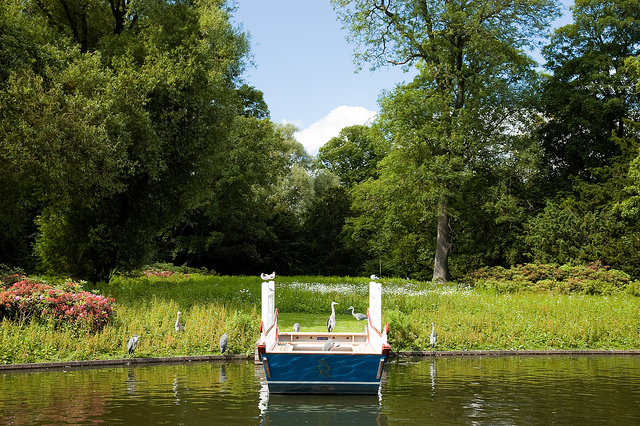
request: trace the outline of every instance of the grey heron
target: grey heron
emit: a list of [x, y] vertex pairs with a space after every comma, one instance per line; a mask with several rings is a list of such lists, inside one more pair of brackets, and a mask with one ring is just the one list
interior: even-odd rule
[[133, 356], [135, 351], [137, 347], [137, 344], [139, 339], [139, 335], [135, 335], [131, 337], [128, 343], [128, 352], [130, 356]]
[[354, 312], [354, 308], [355, 307], [351, 306], [347, 309], [351, 309], [352, 312], [352, 316], [358, 320], [359, 321], [366, 320], [368, 319], [367, 315], [360, 313], [356, 313]]
[[177, 314], [177, 319], [174, 326], [175, 330], [180, 332], [184, 332], [184, 328], [180, 322], [180, 317], [181, 311], [178, 311]]
[[329, 351], [334, 347], [339, 347], [340, 345], [339, 343], [329, 340], [323, 346], [322, 350], [325, 351]]
[[269, 280], [273, 280], [275, 278], [276, 274], [274, 271], [272, 274], [269, 274], [261, 273], [261, 279], [263, 279], [265, 281]]
[[300, 330], [300, 325], [299, 323], [295, 323], [293, 326], [294, 332], [299, 332]]
[[435, 325], [436, 324], [432, 323], [432, 331], [430, 337], [430, 344], [432, 348], [434, 348], [436, 344], [437, 340], [437, 336], [435, 330]]
[[330, 316], [327, 321], [327, 328], [328, 332], [332, 332], [332, 331], [335, 327], [336, 322], [335, 319], [335, 312], [334, 305], [337, 305], [337, 302], [333, 301], [332, 300], [331, 306], [332, 312]]
[[228, 336], [226, 332], [221, 336], [219, 344], [220, 350], [221, 355], [222, 354], [226, 351], [228, 343]]

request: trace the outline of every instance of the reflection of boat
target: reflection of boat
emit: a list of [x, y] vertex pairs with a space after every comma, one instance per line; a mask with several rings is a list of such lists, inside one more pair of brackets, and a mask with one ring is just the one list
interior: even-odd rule
[[[277, 311], [275, 307], [275, 281], [262, 282], [262, 309], [261, 336], [257, 344], [258, 353], [263, 364], [269, 392], [274, 393], [329, 394], [369, 394], [374, 395], [378, 393], [384, 365], [389, 355], [390, 347], [387, 342], [388, 323], [381, 331], [381, 284], [374, 282], [369, 283], [369, 296], [368, 323], [363, 333], [296, 332], [280, 332], [277, 323]], [[339, 345], [327, 345], [328, 341]]]
[[379, 396], [365, 395], [352, 395], [347, 398], [334, 395], [269, 395], [267, 405], [261, 415], [262, 419], [261, 426], [274, 425], [298, 425], [302, 424], [345, 425], [387, 425], [387, 419], [381, 412]]

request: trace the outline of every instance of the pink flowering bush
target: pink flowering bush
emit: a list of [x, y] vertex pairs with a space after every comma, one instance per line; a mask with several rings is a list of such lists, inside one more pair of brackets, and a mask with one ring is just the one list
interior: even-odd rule
[[168, 278], [174, 275], [175, 275], [175, 273], [171, 271], [152, 268], [149, 268], [143, 271], [143, 275], [149, 277]]
[[189, 278], [190, 274], [207, 275], [218, 275], [215, 271], [204, 268], [200, 268], [184, 266], [178, 266], [167, 263], [156, 263], [146, 267], [146, 268], [141, 271], [141, 276], [151, 278]]
[[3, 285], [0, 289], [0, 320], [4, 318], [14, 321], [28, 322], [33, 321], [46, 321], [52, 318], [57, 325], [68, 325], [75, 328], [87, 327], [93, 331], [101, 330], [108, 322], [113, 312], [113, 299], [82, 290], [81, 285], [77, 283], [68, 282], [56, 287], [22, 277], [22, 280], [11, 284]]

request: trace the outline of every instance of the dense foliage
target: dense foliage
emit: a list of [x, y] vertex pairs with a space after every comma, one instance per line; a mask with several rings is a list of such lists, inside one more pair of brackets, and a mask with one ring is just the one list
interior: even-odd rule
[[100, 331], [107, 325], [112, 315], [114, 299], [82, 290], [82, 285], [74, 282], [67, 282], [55, 287], [43, 282], [34, 281], [24, 276], [7, 276], [0, 283], [0, 321], [9, 320], [24, 324], [34, 322], [45, 324], [53, 323], [56, 327], [74, 330], [80, 330], [84, 329], [94, 332]]
[[518, 265], [508, 269], [500, 267], [483, 268], [468, 275], [473, 287], [494, 290], [498, 292], [535, 291], [547, 291], [563, 293], [602, 294], [608, 295], [625, 291], [631, 294], [640, 295], [640, 284], [622, 271], [614, 270], [596, 263], [592, 263], [588, 265], [544, 265], [536, 264]]
[[[416, 68], [416, 78], [381, 95], [381, 114], [373, 125], [346, 127], [312, 158], [295, 138], [296, 127], [272, 122], [261, 90], [247, 85], [242, 76], [251, 62], [248, 36], [233, 24], [234, 3], [223, 0], [19, 0], [0, 4], [0, 262], [29, 271], [98, 282], [154, 262], [174, 263], [197, 271], [251, 275], [274, 270], [280, 274], [361, 275], [378, 274], [416, 279], [460, 279], [476, 269], [531, 264], [607, 265], [633, 279], [640, 278], [640, 82], [640, 8], [634, 0], [575, 0], [572, 22], [549, 33], [548, 24], [559, 13], [554, 0], [526, 0], [490, 2], [438, 1], [336, 0], [332, 2], [356, 46], [356, 61], [374, 68], [390, 63]], [[544, 72], [525, 52], [544, 41]]]

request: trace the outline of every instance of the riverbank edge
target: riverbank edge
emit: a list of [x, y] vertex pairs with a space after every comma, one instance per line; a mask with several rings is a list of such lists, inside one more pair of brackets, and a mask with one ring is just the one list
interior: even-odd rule
[[[180, 363], [214, 361], [245, 361], [255, 359], [255, 355], [207, 355], [201, 356], [159, 357], [110, 359], [104, 360], [93, 360], [58, 362], [33, 363], [21, 364], [0, 364], [0, 371], [40, 370], [119, 366], [128, 365], [141, 365], [163, 363]], [[565, 355], [583, 356], [594, 355], [631, 355], [640, 356], [640, 350], [493, 350], [485, 351], [480, 350], [476, 351], [418, 351], [390, 352], [390, 358], [421, 357], [458, 357], [491, 356], [495, 357], [510, 356], [542, 356]]]

